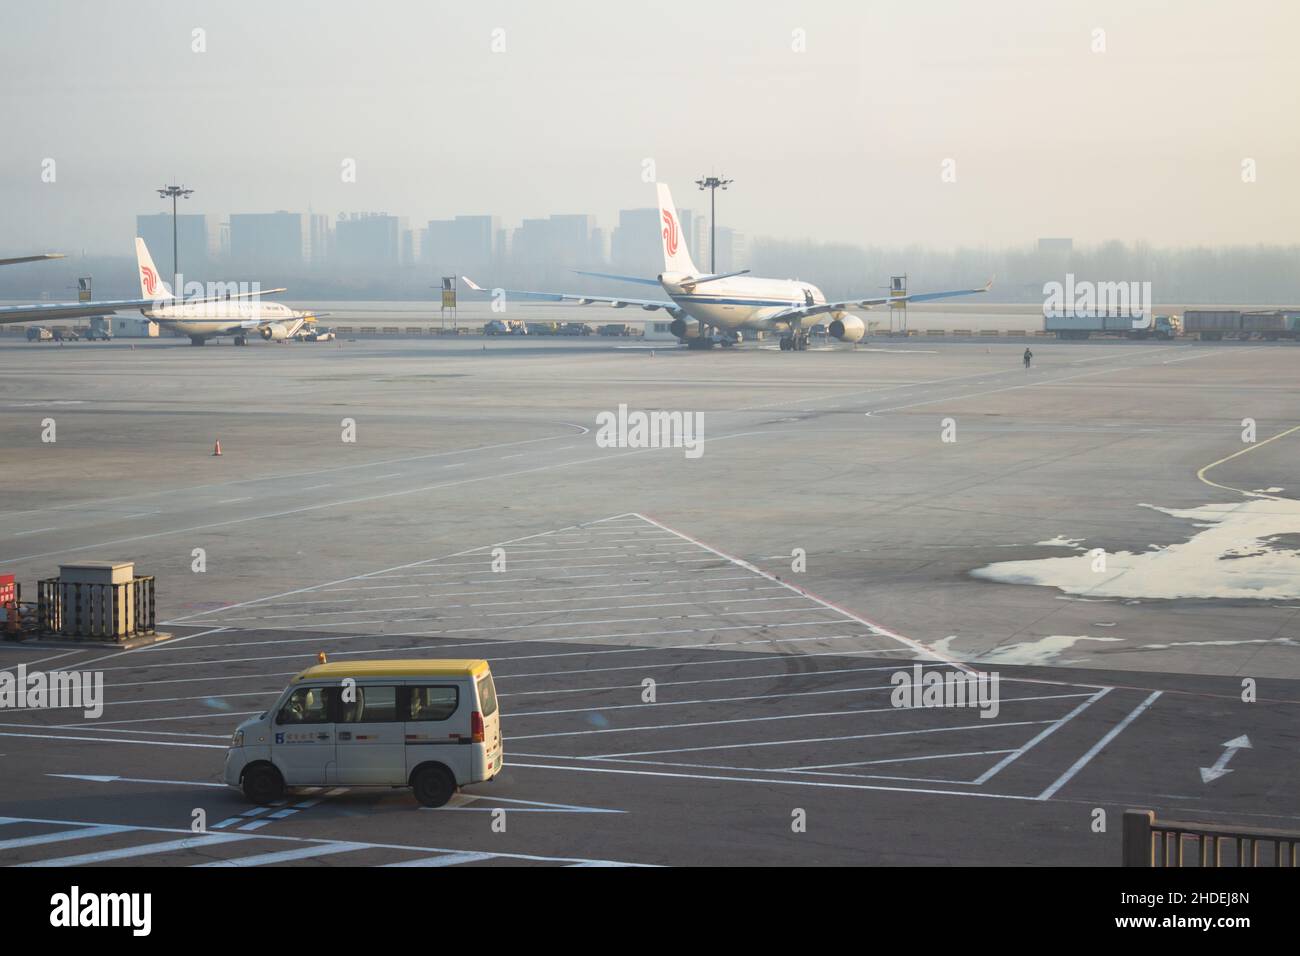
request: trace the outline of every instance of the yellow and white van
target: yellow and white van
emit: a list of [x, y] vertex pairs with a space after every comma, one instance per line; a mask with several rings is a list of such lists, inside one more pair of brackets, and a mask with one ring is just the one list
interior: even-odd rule
[[442, 806], [464, 785], [492, 780], [501, 770], [503, 757], [499, 707], [487, 660], [421, 660], [415, 659], [320, 663], [296, 675], [272, 708], [236, 728], [225, 761], [225, 783], [241, 789], [250, 801], [261, 804], [280, 798], [286, 787], [343, 785], [409, 787], [424, 806]]

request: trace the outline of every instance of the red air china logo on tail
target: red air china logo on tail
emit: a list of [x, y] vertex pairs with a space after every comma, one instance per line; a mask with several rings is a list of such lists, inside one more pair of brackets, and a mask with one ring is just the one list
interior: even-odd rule
[[663, 231], [663, 236], [667, 251], [669, 255], [675, 255], [678, 247], [678, 231], [677, 224], [673, 215], [667, 210], [662, 210], [662, 217], [665, 227]]
[[142, 280], [146, 293], [151, 296], [155, 294], [157, 287], [157, 277], [153, 269], [148, 266], [142, 266], [141, 269]]

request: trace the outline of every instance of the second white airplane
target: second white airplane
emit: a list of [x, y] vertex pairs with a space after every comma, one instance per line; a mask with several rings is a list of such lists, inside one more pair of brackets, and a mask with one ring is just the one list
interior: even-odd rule
[[[668, 185], [657, 183], [661, 223], [661, 238], [665, 264], [664, 272], [655, 279], [599, 273], [583, 274], [661, 287], [670, 300], [596, 296], [585, 294], [502, 290], [509, 296], [589, 304], [600, 303], [616, 308], [635, 306], [648, 311], [664, 310], [674, 317], [669, 330], [681, 341], [693, 347], [710, 347], [714, 344], [733, 345], [741, 342], [745, 331], [779, 333], [781, 350], [806, 350], [814, 317], [829, 315], [828, 334], [841, 341], [855, 343], [867, 336], [867, 324], [849, 309], [868, 309], [872, 306], [927, 301], [987, 292], [992, 281], [980, 288], [925, 293], [856, 297], [832, 302], [812, 283], [749, 276], [747, 270], [718, 274], [702, 273], [695, 265], [686, 246]], [[488, 292], [463, 275], [465, 283], [475, 291]], [[717, 339], [706, 333], [709, 326], [720, 331]], [[692, 330], [689, 319], [699, 324]]]
[[[143, 239], [136, 237], [136, 251], [142, 296], [153, 300], [149, 306], [140, 310], [145, 317], [188, 336], [192, 345], [203, 346], [208, 339], [224, 335], [232, 335], [236, 345], [245, 345], [248, 336], [256, 334], [269, 341], [284, 341], [295, 335], [305, 323], [316, 321], [316, 314], [295, 311], [280, 303], [216, 298], [199, 301], [177, 301], [168, 285], [161, 278]], [[284, 291], [276, 289], [252, 294], [261, 295]]]

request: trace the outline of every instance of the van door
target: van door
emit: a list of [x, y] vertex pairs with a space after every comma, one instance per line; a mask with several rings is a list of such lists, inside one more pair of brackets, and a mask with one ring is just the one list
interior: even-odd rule
[[279, 768], [287, 786], [305, 786], [326, 785], [334, 782], [336, 769], [335, 727], [333, 718], [337, 687], [299, 686], [294, 689], [279, 707], [274, 719], [272, 762]]
[[397, 707], [398, 686], [394, 684], [369, 684], [357, 683], [350, 689], [344, 688], [341, 694], [337, 735], [338, 783], [348, 785], [403, 785], [407, 783], [405, 758], [404, 725], [398, 718]]
[[483, 766], [475, 769], [480, 779], [489, 780], [499, 774], [503, 761], [503, 746], [500, 725], [500, 712], [493, 679], [490, 672], [479, 677], [476, 682], [479, 709], [482, 716], [484, 733], [483, 748]]
[[404, 689], [403, 711], [405, 718], [404, 732], [408, 773], [420, 764], [431, 760], [444, 764], [452, 771], [458, 785], [471, 782], [473, 772], [469, 714], [473, 706], [471, 686], [467, 681], [457, 680], [436, 681], [431, 679], [426, 683], [412, 684]]

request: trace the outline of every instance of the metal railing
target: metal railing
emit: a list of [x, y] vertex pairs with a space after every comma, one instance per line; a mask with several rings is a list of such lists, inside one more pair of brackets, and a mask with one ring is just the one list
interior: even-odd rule
[[133, 637], [155, 634], [156, 619], [155, 580], [153, 576], [136, 576], [129, 582], [106, 584], [63, 582], [58, 578], [43, 579], [38, 582], [37, 622], [39, 632], [71, 637], [118, 641]]
[[1300, 833], [1268, 829], [1227, 828], [1216, 824], [1157, 820], [1152, 810], [1126, 810], [1123, 819], [1123, 865], [1127, 867], [1221, 867], [1296, 866]]

